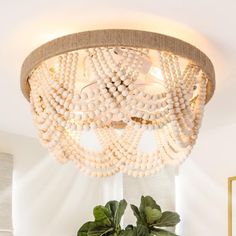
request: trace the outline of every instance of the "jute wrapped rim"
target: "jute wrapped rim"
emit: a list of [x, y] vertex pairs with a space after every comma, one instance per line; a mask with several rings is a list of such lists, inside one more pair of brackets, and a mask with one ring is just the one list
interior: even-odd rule
[[207, 95], [206, 104], [211, 98], [215, 89], [215, 73], [213, 65], [209, 58], [201, 51], [197, 48], [188, 43], [176, 38], [161, 34], [143, 31], [119, 29], [109, 29], [107, 30], [99, 30], [76, 33], [58, 38], [47, 43], [34, 50], [25, 60], [22, 66], [21, 73], [21, 89], [27, 100], [29, 100], [30, 88], [28, 80], [32, 71], [42, 62], [50, 58], [61, 54], [80, 49], [84, 49], [98, 47], [120, 46], [146, 48], [167, 51], [190, 60], [201, 68], [207, 75], [209, 80], [207, 90]]

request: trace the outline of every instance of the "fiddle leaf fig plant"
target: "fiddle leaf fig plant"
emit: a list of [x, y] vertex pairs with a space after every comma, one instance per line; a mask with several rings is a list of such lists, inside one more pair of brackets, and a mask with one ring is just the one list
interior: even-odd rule
[[95, 220], [86, 223], [78, 230], [77, 236], [177, 236], [177, 235], [167, 230], [166, 231], [166, 227], [174, 227], [180, 222], [180, 218], [178, 214], [174, 212], [166, 211], [162, 212], [161, 208], [152, 197], [148, 196], [141, 196], [141, 202], [139, 208], [136, 206], [131, 204], [131, 208], [136, 219], [136, 225], [129, 225], [123, 230], [120, 224], [122, 216], [123, 216], [127, 206], [127, 202], [125, 200], [117, 201], [110, 201], [104, 206], [99, 205], [95, 207], [93, 212]]

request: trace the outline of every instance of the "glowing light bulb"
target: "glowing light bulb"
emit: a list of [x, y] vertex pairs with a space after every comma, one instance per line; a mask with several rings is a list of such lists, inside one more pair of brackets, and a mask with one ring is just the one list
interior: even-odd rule
[[160, 68], [153, 66], [152, 65], [149, 71], [149, 74], [156, 78], [157, 79], [163, 81], [164, 80], [162, 72]]

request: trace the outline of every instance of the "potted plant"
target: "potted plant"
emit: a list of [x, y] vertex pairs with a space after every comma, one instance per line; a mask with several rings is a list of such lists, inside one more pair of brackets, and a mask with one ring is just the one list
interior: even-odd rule
[[177, 236], [177, 235], [167, 230], [166, 231], [166, 227], [174, 227], [180, 222], [180, 218], [178, 214], [174, 212], [166, 211], [162, 212], [161, 208], [152, 197], [148, 196], [141, 196], [141, 202], [139, 208], [136, 206], [131, 204], [131, 208], [137, 220], [135, 225], [129, 225], [125, 228], [123, 230], [120, 224], [121, 219], [124, 214], [127, 204], [126, 200], [116, 201], [110, 201], [104, 206], [100, 205], [95, 207], [93, 211], [94, 216], [95, 220], [86, 223], [78, 230], [77, 236]]

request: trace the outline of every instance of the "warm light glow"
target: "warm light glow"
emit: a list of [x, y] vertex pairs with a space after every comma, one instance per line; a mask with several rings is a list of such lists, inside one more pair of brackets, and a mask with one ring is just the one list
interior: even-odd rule
[[156, 67], [152, 66], [150, 69], [149, 73], [153, 76], [158, 80], [164, 81], [162, 80], [164, 80], [163, 75], [161, 69]]

